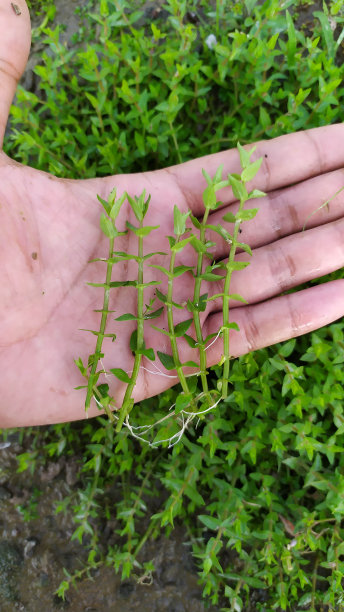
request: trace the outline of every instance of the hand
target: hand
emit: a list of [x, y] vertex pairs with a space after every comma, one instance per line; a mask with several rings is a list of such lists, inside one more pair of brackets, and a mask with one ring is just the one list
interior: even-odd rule
[[[0, 427], [10, 427], [55, 423], [85, 418], [83, 392], [73, 389], [84, 382], [74, 363], [76, 357], [85, 360], [94, 350], [95, 337], [79, 328], [99, 329], [99, 314], [92, 311], [102, 307], [102, 290], [89, 287], [86, 282], [103, 282], [105, 272], [103, 263], [88, 263], [91, 259], [107, 256], [107, 242], [99, 227], [100, 206], [96, 194], [106, 199], [115, 185], [118, 195], [126, 191], [133, 196], [145, 191], [152, 196], [145, 223], [160, 226], [149, 238], [149, 252], [166, 250], [166, 236], [173, 233], [173, 205], [202, 217], [203, 167], [212, 176], [219, 165], [224, 163], [224, 174], [240, 171], [237, 150], [231, 150], [162, 170], [133, 175], [124, 175], [81, 181], [64, 180], [18, 164], [0, 152]], [[250, 266], [233, 276], [231, 292], [242, 294], [250, 304], [246, 306], [233, 301], [230, 320], [238, 323], [240, 330], [231, 334], [231, 354], [235, 356], [297, 336], [327, 324], [342, 316], [344, 311], [344, 281], [335, 281], [288, 295], [280, 295], [286, 290], [344, 266], [343, 230], [344, 192], [335, 197], [328, 210], [324, 207], [310, 218], [305, 233], [302, 228], [307, 218], [344, 184], [344, 125], [335, 125], [288, 135], [266, 142], [258, 143], [255, 157], [263, 157], [263, 165], [251, 187], [267, 191], [267, 196], [258, 200], [259, 213], [255, 219], [244, 224], [241, 239], [253, 248]], [[16, 16], [7, 0], [0, 0], [0, 146], [3, 138], [10, 105], [18, 80], [24, 69], [29, 51], [30, 33], [29, 15], [24, 0], [16, 0], [23, 14]], [[132, 331], [131, 323], [114, 323], [110, 318], [109, 323], [117, 334], [117, 341], [106, 345], [105, 368], [120, 367], [130, 373], [133, 362], [128, 340]], [[156, 395], [177, 382], [175, 378], [155, 375], [155, 365], [144, 359], [134, 395], [136, 401]], [[110, 308], [116, 310], [116, 317], [125, 312], [135, 312], [136, 291], [130, 287], [112, 290]], [[202, 315], [203, 335], [218, 331], [222, 322], [222, 304], [213, 300]], [[146, 346], [169, 353], [166, 338], [146, 325], [145, 334]], [[225, 189], [219, 195], [226, 206], [213, 214], [210, 222], [216, 224], [225, 213], [237, 207], [230, 189]], [[191, 296], [190, 278], [181, 276], [173, 298], [178, 302]], [[222, 353], [222, 342], [219, 338], [207, 352], [209, 366], [218, 362]], [[135, 278], [135, 265], [113, 269], [120, 280]], [[216, 259], [226, 258], [228, 246], [217, 237], [211, 236], [217, 244], [213, 254]], [[117, 249], [135, 253], [135, 244], [133, 236], [121, 239]], [[123, 384], [113, 378], [112, 395], [123, 397]], [[117, 225], [124, 229], [129, 207], [123, 206]], [[181, 342], [182, 359], [194, 359], [192, 351]], [[188, 266], [194, 256], [191, 249], [180, 256]], [[153, 268], [147, 268], [145, 280], [160, 277]], [[202, 292], [217, 293], [220, 288], [205, 284]], [[189, 313], [176, 312], [177, 321], [189, 318]], [[97, 407], [92, 405], [88, 416], [100, 414]], [[153, 322], [160, 327], [165, 323], [158, 319]], [[167, 264], [162, 257], [153, 263]], [[237, 259], [248, 259], [242, 252]]]

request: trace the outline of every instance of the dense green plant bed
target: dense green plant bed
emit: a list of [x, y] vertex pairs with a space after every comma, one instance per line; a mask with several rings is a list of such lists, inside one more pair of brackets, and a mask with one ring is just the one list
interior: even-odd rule
[[[68, 505], [74, 507], [76, 528], [74, 536], [89, 549], [89, 564], [79, 575], [105, 563], [126, 577], [155, 573], [151, 561], [145, 557], [145, 543], [181, 523], [186, 527], [206, 599], [224, 610], [246, 611], [253, 610], [344, 610], [344, 530], [342, 526], [344, 483], [344, 427], [343, 392], [344, 332], [342, 321], [311, 334], [231, 361], [228, 394], [211, 412], [192, 422], [177, 445], [153, 449], [129, 436], [127, 428], [117, 433], [105, 416], [76, 425], [64, 425], [27, 431], [33, 451], [19, 457], [19, 469], [26, 469], [47, 458], [77, 452], [83, 454], [82, 487], [57, 507], [62, 512]], [[85, 22], [68, 47], [59, 43], [59, 31], [48, 19], [54, 15], [53, 3], [47, 3], [47, 16], [33, 36], [46, 47], [34, 72], [40, 77], [40, 89], [35, 93], [20, 89], [12, 113], [12, 130], [5, 149], [15, 159], [63, 177], [86, 178], [114, 173], [150, 170], [244, 143], [342, 120], [344, 11], [342, 1], [323, 3], [269, 0], [246, 2], [174, 0], [148, 8], [137, 2], [137, 10], [126, 0], [103, 0], [78, 9]], [[182, 389], [174, 388], [138, 406], [143, 424], [154, 413], [157, 421], [176, 400]], [[103, 549], [95, 520], [111, 515], [117, 518], [118, 545]], [[212, 368], [209, 378], [214, 389], [222, 376], [221, 366]], [[67, 575], [59, 590], [61, 597], [78, 577]], [[122, 493], [113, 498], [106, 491], [116, 482]], [[161, 500], [153, 515], [150, 511], [151, 500]]]

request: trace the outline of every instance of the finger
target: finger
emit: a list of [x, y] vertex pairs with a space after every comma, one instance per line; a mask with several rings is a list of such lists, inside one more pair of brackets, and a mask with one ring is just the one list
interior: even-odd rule
[[[344, 245], [343, 241], [344, 229], [344, 218], [332, 223], [284, 238], [271, 244], [254, 250], [252, 257], [245, 253], [238, 254], [237, 261], [250, 261], [249, 267], [233, 273], [230, 293], [241, 295], [249, 304], [261, 302], [307, 282], [333, 272], [344, 266]], [[209, 283], [209, 295], [223, 292], [224, 285], [222, 280], [220, 283]], [[222, 310], [222, 300], [218, 299], [209, 303], [213, 312]], [[231, 307], [241, 306], [240, 302], [232, 301]]]
[[16, 0], [12, 2], [8, 0], [0, 0], [0, 148], [2, 148], [4, 135], [10, 108], [16, 89], [18, 82], [24, 71], [30, 50], [31, 34], [30, 18], [27, 6], [25, 0]]
[[[235, 357], [299, 336], [329, 324], [344, 315], [344, 280], [336, 280], [303, 290], [297, 293], [281, 296], [257, 305], [240, 307], [231, 311], [230, 321], [234, 321], [239, 325], [240, 331], [232, 331], [230, 338], [230, 355]], [[213, 365], [219, 362], [223, 351], [220, 337], [207, 351], [208, 364]], [[222, 324], [222, 312], [210, 316], [205, 325], [204, 336], [210, 333], [217, 333]]]
[[[252, 160], [262, 157], [263, 163], [255, 179], [250, 183], [250, 187], [259, 189], [266, 192], [297, 183], [317, 175], [341, 168], [344, 164], [344, 124], [337, 124], [289, 134], [267, 141], [256, 142], [256, 150], [252, 157]], [[194, 215], [202, 215], [204, 208], [202, 202], [202, 195], [206, 182], [201, 173], [203, 167], [212, 177], [220, 164], [224, 166], [224, 177], [229, 173], [240, 173], [240, 162], [238, 153], [236, 149], [230, 150], [207, 156], [163, 170], [173, 177], [178, 185]], [[227, 204], [235, 200], [230, 189], [223, 189], [219, 194], [219, 198]], [[252, 145], [245, 147], [251, 149]]]
[[[344, 173], [342, 169], [301, 182], [294, 186], [271, 192], [265, 197], [250, 201], [246, 207], [259, 209], [255, 218], [242, 224], [242, 232], [240, 236], [240, 241], [245, 242], [253, 248], [275, 241], [282, 237], [302, 231], [304, 227], [307, 229], [333, 221], [344, 216], [344, 189], [336, 196], [334, 195], [344, 187]], [[220, 224], [231, 233], [233, 225], [223, 221], [223, 215], [230, 211], [236, 214], [239, 205], [236, 203], [210, 214], [209, 222], [214, 225]], [[215, 259], [223, 259], [228, 253], [228, 244], [213, 231], [209, 231], [206, 237], [217, 245], [211, 249]], [[324, 205], [330, 200], [329, 205]]]

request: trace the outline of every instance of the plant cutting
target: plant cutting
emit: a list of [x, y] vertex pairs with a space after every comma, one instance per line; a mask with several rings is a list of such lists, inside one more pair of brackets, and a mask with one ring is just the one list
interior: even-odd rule
[[[144, 239], [160, 227], [143, 224], [149, 208], [150, 197], [144, 191], [138, 196], [133, 197], [127, 193], [117, 198], [116, 188], [112, 190], [107, 201], [97, 196], [103, 208], [99, 225], [109, 241], [108, 257], [95, 259], [106, 264], [105, 282], [89, 283], [90, 287], [103, 288], [103, 308], [96, 311], [101, 314], [99, 330], [87, 330], [97, 337], [94, 353], [88, 356], [87, 365], [78, 357], [76, 364], [88, 383], [80, 388], [86, 388], [85, 411], [89, 409], [92, 398], [116, 426], [116, 432], [120, 431], [123, 425], [127, 426], [135, 436], [147, 441], [144, 435], [153, 429], [152, 423], [146, 427], [138, 426], [141, 431], [138, 437], [130, 423], [129, 417], [134, 405], [133, 393], [143, 358], [153, 362], [158, 358], [165, 370], [176, 372], [182, 392], [164, 418], [153, 424], [155, 425], [173, 417], [180, 426], [167, 441], [175, 444], [191, 421], [216, 407], [221, 398], [226, 398], [228, 393], [230, 352], [230, 330], [239, 330], [238, 325], [230, 320], [230, 300], [246, 301], [239, 295], [229, 293], [233, 271], [239, 271], [247, 266], [250, 262], [239, 262], [234, 259], [239, 248], [252, 255], [250, 247], [238, 240], [241, 223], [255, 218], [258, 208], [244, 209], [245, 203], [249, 200], [266, 195], [258, 190], [247, 191], [247, 183], [253, 179], [259, 170], [262, 158], [251, 162], [255, 147], [248, 151], [238, 143], [238, 149], [242, 170], [241, 174], [229, 174], [226, 178], [222, 178], [223, 166], [219, 167], [213, 178], [203, 169], [206, 186], [203, 193], [204, 212], [202, 219], [197, 219], [189, 211], [183, 212], [174, 206], [174, 236], [168, 236], [169, 253], [159, 252], [144, 254]], [[114, 343], [117, 337], [109, 318], [112, 313], [109, 309], [110, 292], [119, 288], [132, 286], [137, 292], [136, 311], [123, 314], [113, 320], [122, 323], [136, 321], [136, 327], [130, 336], [130, 346], [133, 356], [133, 366], [131, 372], [118, 368], [103, 369], [103, 338], [111, 338]], [[210, 341], [217, 342], [220, 336], [223, 340], [223, 354], [219, 364], [223, 369], [222, 380], [218, 382], [217, 388], [209, 388], [206, 352]], [[223, 323], [218, 331], [203, 337], [201, 315], [206, 310], [208, 301], [222, 298]], [[236, 213], [228, 212], [222, 217], [223, 223], [215, 225], [211, 223], [211, 213], [221, 207], [222, 203], [217, 197], [217, 192], [226, 187], [231, 187], [240, 205]], [[156, 351], [145, 344], [145, 328], [148, 324], [169, 339], [170, 352]], [[157, 270], [167, 278], [167, 293], [156, 287], [155, 296], [144, 309], [146, 288], [164, 284], [161, 280], [145, 281], [145, 269], [147, 265]], [[192, 296], [185, 304], [174, 301], [174, 287], [179, 278], [187, 272], [193, 280]], [[229, 245], [228, 261], [215, 262], [210, 248], [216, 244], [205, 237], [208, 230], [214, 232]], [[116, 264], [125, 261], [135, 261], [137, 265], [137, 279], [113, 280], [113, 274]], [[133, 254], [115, 250], [115, 240], [130, 232], [136, 237], [137, 252]], [[126, 221], [126, 231], [119, 231], [116, 222], [120, 209], [127, 204], [132, 210], [139, 225]], [[125, 384], [126, 388], [122, 402], [111, 395], [109, 381], [111, 376]], [[177, 258], [186, 247], [191, 247], [195, 252], [195, 265], [176, 265]], [[182, 362], [179, 348], [181, 340], [185, 340], [196, 356], [192, 359]], [[209, 292], [202, 293], [203, 284], [223, 282], [223, 291], [208, 298]], [[167, 259], [167, 266], [148, 263], [149, 259], [158, 254]], [[175, 313], [177, 309], [190, 312], [191, 316], [175, 324]], [[167, 328], [150, 323], [152, 319], [167, 320]], [[224, 227], [227, 223], [233, 224], [231, 232]], [[164, 437], [158, 436], [158, 442], [165, 441]], [[162, 304], [155, 309], [157, 299]], [[197, 387], [200, 378], [201, 390]]]

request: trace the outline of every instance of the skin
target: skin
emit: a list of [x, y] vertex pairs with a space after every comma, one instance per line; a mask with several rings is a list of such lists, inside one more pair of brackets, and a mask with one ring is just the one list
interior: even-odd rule
[[[102, 290], [88, 287], [85, 282], [103, 282], [105, 275], [104, 263], [88, 263], [90, 259], [106, 256], [108, 245], [99, 228], [100, 207], [96, 195], [106, 198], [115, 185], [119, 196], [126, 190], [133, 196], [145, 190], [153, 196], [145, 222], [150, 225], [160, 225], [160, 229], [151, 234], [146, 252], [167, 250], [166, 236], [173, 233], [173, 204], [184, 211], [191, 209], [194, 215], [202, 217], [202, 192], [206, 185], [200, 171], [205, 167], [211, 176], [220, 164], [224, 164], [224, 175], [240, 169], [237, 151], [231, 150], [158, 171], [88, 180], [64, 180], [19, 164], [0, 151], [0, 428], [63, 422], [85, 418], [83, 391], [73, 390], [84, 382], [73, 361], [79, 356], [85, 361], [94, 350], [95, 338], [79, 328], [99, 329], [99, 315], [92, 310], [102, 307]], [[258, 143], [253, 159], [263, 156], [262, 168], [250, 187], [264, 190], [268, 195], [257, 201], [260, 210], [255, 219], [243, 225], [241, 239], [253, 248], [251, 266], [233, 276], [231, 292], [242, 294], [250, 304], [232, 303], [230, 320], [238, 322], [240, 332], [232, 331], [230, 349], [234, 357], [314, 330], [341, 317], [344, 311], [344, 281], [334, 281], [289, 295], [281, 295], [285, 290], [338, 269], [344, 265], [344, 193], [310, 218], [303, 233], [302, 228], [308, 216], [344, 185], [344, 125], [331, 125]], [[22, 14], [17, 17], [8, 0], [0, 0], [0, 147], [3, 141], [10, 106], [19, 79], [25, 68], [30, 48], [30, 20], [25, 0], [16, 0]], [[130, 373], [133, 362], [128, 340], [133, 328], [131, 323], [115, 323], [109, 318], [109, 329], [117, 333], [116, 343], [104, 342], [104, 368], [120, 367]], [[176, 383], [172, 372], [157, 374], [153, 364], [144, 359], [134, 395], [136, 401], [156, 395]], [[112, 290], [110, 307], [119, 315], [136, 310], [136, 292], [132, 288]], [[222, 304], [213, 300], [202, 315], [203, 334], [217, 332], [222, 322]], [[227, 188], [218, 194], [225, 206], [211, 216], [210, 223], [218, 223], [224, 213], [238, 209], [231, 190]], [[146, 325], [146, 346], [169, 353], [165, 337]], [[185, 275], [175, 285], [174, 300], [180, 302], [192, 296], [190, 278]], [[209, 366], [218, 363], [222, 353], [222, 342], [219, 338], [208, 351]], [[136, 265], [115, 267], [116, 279], [135, 279]], [[117, 243], [116, 249], [136, 253], [135, 239], [131, 234]], [[217, 241], [213, 257], [220, 260], [226, 257], [228, 245], [217, 237], [208, 235]], [[124, 229], [126, 220], [135, 221], [126, 204], [118, 218], [118, 228]], [[195, 264], [194, 251], [185, 249], [176, 264]], [[120, 401], [124, 391], [123, 384], [113, 379], [110, 392]], [[202, 293], [216, 294], [222, 289], [220, 282], [202, 286]], [[195, 357], [182, 339], [180, 346], [183, 360]], [[145, 280], [162, 279], [157, 271], [147, 267]], [[176, 323], [190, 317], [189, 313], [176, 311]], [[167, 266], [167, 258], [158, 255], [154, 262]], [[88, 416], [100, 414], [93, 403]], [[166, 325], [166, 319], [153, 321], [158, 327]], [[154, 293], [145, 293], [146, 303]], [[248, 255], [241, 253], [238, 258], [246, 259]]]

